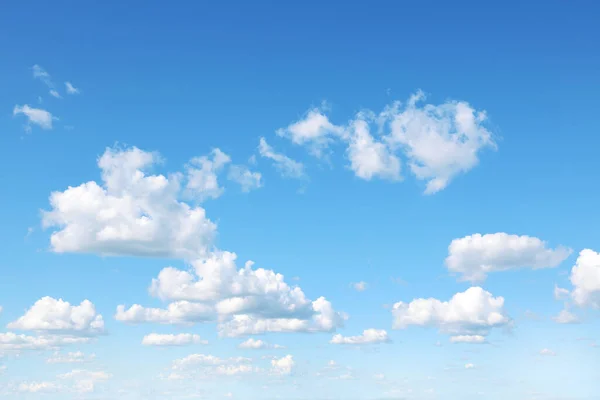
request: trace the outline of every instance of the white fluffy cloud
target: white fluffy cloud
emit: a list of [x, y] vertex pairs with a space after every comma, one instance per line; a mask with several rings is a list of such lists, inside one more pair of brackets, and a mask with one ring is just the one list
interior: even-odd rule
[[373, 329], [365, 329], [361, 335], [345, 337], [340, 334], [334, 335], [329, 343], [338, 344], [359, 345], [366, 344], [385, 343], [390, 341], [388, 334], [385, 330]]
[[295, 362], [292, 355], [287, 355], [280, 358], [276, 358], [271, 361], [272, 368], [272, 372], [278, 375], [287, 375], [291, 374], [295, 366]]
[[51, 130], [53, 122], [56, 118], [49, 112], [45, 110], [38, 108], [31, 107], [26, 104], [21, 106], [16, 104], [12, 112], [14, 116], [20, 115], [24, 115], [27, 119], [26, 129], [28, 132], [31, 128], [31, 125], [37, 125], [43, 129], [47, 130]]
[[527, 267], [535, 269], [556, 267], [571, 254], [571, 249], [559, 246], [554, 249], [548, 247], [545, 242], [535, 237], [512, 235], [500, 232], [492, 234], [476, 234], [453, 240], [448, 249], [449, 254], [445, 261], [449, 271], [460, 275], [462, 280], [473, 281], [484, 281], [489, 273]]
[[181, 176], [146, 175], [146, 171], [159, 162], [160, 158], [157, 154], [142, 151], [135, 147], [126, 150], [108, 149], [97, 161], [102, 173], [102, 186], [92, 181], [61, 191], [53, 192], [50, 197], [52, 209], [43, 213], [43, 224], [47, 227], [56, 227], [60, 229], [51, 234], [51, 247], [54, 252], [96, 253], [102, 255], [117, 255], [171, 257], [189, 259], [203, 255], [212, 242], [216, 227], [206, 216], [205, 210], [200, 207], [192, 207], [178, 200]]
[[210, 198], [218, 198], [224, 192], [224, 188], [219, 185], [217, 176], [227, 164], [231, 162], [231, 158], [219, 149], [217, 148], [212, 150], [210, 156], [195, 157], [187, 164], [187, 180], [186, 191], [195, 198], [200, 201]]
[[281, 349], [285, 347], [275, 344], [271, 344], [262, 340], [250, 338], [245, 341], [241, 343], [238, 347], [242, 349], [252, 349], [256, 350], [261, 349]]
[[182, 346], [194, 344], [208, 344], [208, 341], [201, 339], [200, 335], [184, 333], [180, 334], [162, 334], [152, 333], [145, 336], [142, 341], [142, 344], [148, 346]]
[[324, 150], [335, 136], [340, 136], [344, 134], [344, 128], [333, 124], [329, 120], [322, 109], [318, 108], [313, 108], [307, 112], [305, 116], [300, 120], [289, 125], [288, 127], [279, 129], [276, 132], [278, 136], [289, 138], [293, 143], [300, 145], [308, 145], [312, 153], [317, 157], [321, 157]]
[[394, 181], [400, 180], [401, 163], [399, 159], [390, 149], [386, 144], [376, 139], [369, 131], [369, 124], [360, 114], [357, 119], [350, 124], [349, 129], [349, 141], [347, 151], [347, 155], [350, 162], [350, 167], [357, 177], [366, 180], [370, 180], [377, 177]]
[[[89, 182], [51, 195], [52, 210], [43, 213], [44, 225], [59, 227], [51, 236], [52, 249], [57, 252], [89, 252], [105, 255], [155, 256], [179, 258], [192, 266], [191, 270], [182, 270], [171, 267], [164, 268], [151, 283], [150, 294], [170, 303], [164, 308], [146, 308], [136, 303], [127, 309], [124, 304], [117, 307], [115, 318], [120, 321], [132, 323], [151, 322], [166, 324], [191, 324], [199, 322], [218, 321], [220, 335], [237, 336], [274, 332], [330, 332], [343, 324], [344, 315], [336, 311], [325, 298], [310, 301], [299, 287], [289, 287], [281, 274], [263, 268], [253, 269], [250, 261], [238, 270], [235, 253], [218, 250], [212, 245], [217, 226], [207, 219], [204, 208], [190, 206], [179, 200], [181, 173], [167, 177], [160, 175], [148, 175], [144, 172], [161, 160], [157, 154], [145, 152], [134, 147], [126, 150], [107, 149], [97, 162], [102, 174], [102, 186]], [[206, 158], [195, 162], [201, 169], [209, 162], [211, 171], [228, 164], [228, 157], [216, 149], [211, 159]], [[208, 185], [215, 189], [219, 185]], [[199, 184], [193, 187], [207, 187]]]
[[575, 264], [571, 271], [570, 280], [574, 288], [572, 292], [572, 298], [575, 304], [582, 307], [587, 306], [594, 308], [600, 308], [600, 254], [590, 249], [585, 249], [580, 252]]
[[303, 118], [278, 131], [277, 135], [289, 138], [293, 143], [307, 146], [314, 155], [320, 156], [332, 141], [341, 141], [347, 145], [347, 155], [350, 161], [350, 167], [358, 177], [367, 180], [377, 177], [394, 181], [400, 180], [401, 161], [400, 154], [406, 159], [411, 171], [417, 179], [426, 181], [425, 194], [432, 194], [445, 188], [455, 176], [468, 171], [478, 164], [480, 152], [486, 148], [496, 149], [496, 144], [492, 134], [485, 126], [487, 117], [485, 111], [474, 110], [466, 101], [448, 101], [439, 105], [422, 104], [426, 97], [422, 91], [418, 91], [403, 105], [399, 102], [392, 103], [379, 113], [368, 110], [360, 111], [353, 120], [346, 125], [334, 125], [322, 109], [317, 108], [309, 110]]
[[243, 192], [248, 192], [255, 189], [262, 187], [262, 174], [258, 172], [254, 172], [249, 170], [246, 166], [236, 165], [232, 165], [229, 169], [228, 175], [228, 179], [232, 181], [236, 182], [240, 185]]
[[410, 326], [437, 327], [441, 332], [454, 336], [471, 335], [487, 336], [492, 328], [507, 326], [511, 321], [504, 309], [504, 297], [495, 297], [490, 293], [479, 287], [472, 287], [463, 292], [455, 294], [449, 301], [442, 301], [432, 298], [426, 299], [422, 298], [413, 300], [409, 303], [399, 302], [394, 304], [392, 312], [394, 318], [392, 326], [396, 329], [404, 329]]
[[8, 324], [8, 328], [12, 329], [71, 334], [95, 336], [104, 332], [104, 324], [103, 317], [96, 313], [94, 304], [87, 300], [82, 301], [79, 306], [73, 305], [61, 299], [55, 299], [51, 297], [44, 297], [39, 300], [21, 317], [15, 321]]
[[247, 262], [243, 268], [237, 269], [235, 253], [220, 251], [212, 254], [209, 258], [196, 260], [192, 263], [194, 271], [183, 271], [170, 267], [163, 269], [152, 283], [150, 289], [152, 295], [163, 300], [174, 301], [165, 309], [148, 309], [136, 305], [127, 310], [121, 305], [117, 312], [117, 319], [130, 322], [191, 323], [219, 318], [219, 329], [221, 334], [227, 336], [238, 336], [256, 334], [267, 332], [287, 332], [302, 331], [307, 332], [330, 331], [342, 325], [344, 316], [334, 310], [329, 302], [323, 297], [311, 302], [299, 287], [290, 287], [284, 280], [283, 275], [262, 268], [252, 269], [253, 262]]
[[259, 141], [259, 153], [262, 157], [267, 158], [272, 160], [276, 168], [278, 169], [282, 176], [293, 178], [300, 179], [305, 177], [304, 166], [303, 164], [275, 151], [267, 142], [265, 138], [261, 137]]

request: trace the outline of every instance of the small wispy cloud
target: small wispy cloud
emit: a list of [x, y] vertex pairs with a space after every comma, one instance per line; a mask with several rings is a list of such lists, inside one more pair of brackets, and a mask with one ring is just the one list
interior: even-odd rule
[[13, 116], [24, 115], [27, 119], [27, 124], [25, 128], [27, 132], [31, 132], [31, 125], [37, 125], [43, 129], [47, 130], [51, 130], [53, 121], [57, 119], [49, 112], [43, 109], [31, 107], [27, 104], [22, 106], [16, 104], [13, 110]]
[[366, 282], [362, 281], [354, 283], [351, 283], [351, 287], [355, 290], [360, 292], [364, 291], [368, 288], [368, 284]]
[[32, 68], [34, 79], [38, 79], [44, 83], [48, 87], [50, 95], [56, 98], [62, 98], [59, 92], [57, 91], [50, 75], [46, 70], [39, 65], [35, 64]]
[[79, 92], [81, 91], [72, 84], [72, 83], [67, 81], [66, 83], [65, 81], [65, 85], [67, 93], [73, 95], [81, 93]]

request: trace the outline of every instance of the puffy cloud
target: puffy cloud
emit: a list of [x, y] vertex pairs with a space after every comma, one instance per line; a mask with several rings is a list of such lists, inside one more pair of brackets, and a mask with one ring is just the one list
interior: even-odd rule
[[477, 344], [481, 344], [486, 343], [486, 339], [485, 336], [479, 335], [458, 335], [456, 336], [452, 336], [449, 340], [453, 343], [462, 343]]
[[555, 356], [556, 354], [555, 352], [549, 349], [545, 348], [539, 352], [540, 355], [545, 356]]
[[104, 322], [102, 316], [96, 313], [95, 306], [88, 300], [83, 300], [79, 306], [73, 305], [61, 299], [55, 299], [51, 297], [44, 297], [39, 300], [21, 317], [17, 320], [8, 324], [9, 329], [27, 330], [49, 332], [56, 332], [65, 334], [94, 335], [102, 334], [104, 330]]
[[275, 344], [271, 344], [266, 342], [262, 340], [250, 338], [245, 341], [241, 343], [238, 347], [242, 349], [281, 349], [285, 347]]
[[385, 330], [371, 329], [367, 329], [363, 331], [362, 335], [345, 337], [340, 334], [335, 334], [329, 343], [336, 344], [343, 344], [356, 345], [369, 344], [390, 342], [388, 334]]
[[303, 164], [288, 157], [283, 154], [277, 152], [267, 143], [265, 138], [261, 137], [259, 141], [259, 153], [262, 157], [267, 158], [272, 160], [276, 168], [278, 169], [282, 176], [292, 178], [300, 179], [305, 177], [304, 166]]
[[479, 287], [472, 287], [463, 292], [455, 294], [449, 301], [442, 301], [432, 298], [426, 299], [422, 298], [413, 300], [409, 303], [399, 302], [394, 304], [392, 312], [394, 318], [393, 325], [394, 329], [404, 329], [410, 326], [436, 327], [442, 332], [453, 336], [470, 335], [487, 336], [492, 328], [507, 326], [512, 322], [504, 310], [504, 297], [495, 297], [490, 293]]
[[162, 334], [152, 333], [145, 336], [142, 341], [142, 344], [148, 346], [181, 346], [195, 344], [208, 344], [208, 341], [202, 340], [200, 336], [196, 334], [190, 334], [186, 333], [178, 334]]
[[300, 145], [308, 144], [313, 154], [318, 157], [322, 156], [323, 151], [328, 145], [332, 141], [332, 137], [339, 136], [344, 134], [344, 128], [331, 123], [321, 108], [313, 108], [307, 112], [303, 118], [289, 125], [288, 127], [279, 129], [276, 132], [278, 136], [289, 138], [293, 143]]
[[[496, 144], [492, 134], [485, 126], [487, 118], [485, 111], [477, 111], [465, 101], [448, 101], [439, 105], [423, 104], [426, 95], [421, 91], [417, 91], [403, 106], [399, 101], [386, 106], [379, 114], [369, 110], [360, 111], [354, 119], [345, 125], [334, 125], [322, 109], [316, 108], [309, 110], [303, 118], [278, 131], [277, 135], [289, 138], [293, 143], [307, 146], [314, 155], [320, 156], [330, 143], [337, 140], [346, 144], [351, 168], [358, 177], [369, 180], [375, 177], [396, 181], [400, 179], [401, 162], [397, 153], [401, 153], [405, 157], [412, 172], [418, 180], [427, 180], [425, 194], [432, 194], [444, 189], [457, 175], [468, 171], [478, 164], [480, 152], [486, 148], [496, 149]], [[371, 131], [377, 131], [378, 137], [372, 136]]]
[[574, 288], [571, 295], [575, 304], [583, 307], [588, 306], [594, 308], [600, 308], [600, 254], [590, 249], [585, 249], [580, 252], [575, 264], [571, 271], [570, 280]]
[[278, 375], [287, 375], [291, 374], [292, 370], [294, 369], [295, 363], [292, 355], [287, 355], [283, 357], [271, 360], [272, 372]]
[[81, 91], [72, 84], [72, 83], [67, 81], [66, 83], [65, 81], [65, 86], [67, 93], [72, 95], [81, 93], [79, 92]]
[[53, 120], [57, 119], [51, 113], [45, 110], [38, 108], [31, 107], [26, 104], [22, 106], [16, 104], [12, 112], [14, 116], [20, 115], [24, 115], [27, 119], [27, 123], [26, 130], [30, 131], [32, 124], [37, 125], [43, 129], [51, 131]]
[[[342, 315], [334, 310], [329, 302], [323, 298], [310, 302], [299, 287], [290, 287], [284, 280], [284, 276], [273, 271], [260, 268], [252, 269], [253, 262], [247, 262], [243, 268], [237, 269], [235, 253], [220, 251], [213, 253], [210, 257], [193, 262], [193, 271], [184, 271], [169, 267], [162, 270], [157, 278], [153, 280], [150, 289], [150, 294], [164, 300], [175, 301], [168, 307], [186, 302], [188, 306], [197, 305], [203, 311], [202, 316], [208, 319], [207, 315], [214, 311], [221, 322], [219, 326], [221, 334], [228, 336], [240, 336], [267, 332], [322, 331], [330, 331], [341, 325], [344, 319]], [[176, 318], [172, 318], [173, 313], [166, 313], [166, 310], [148, 309], [143, 310], [138, 306], [136, 313], [139, 320], [194, 322], [197, 316], [190, 314], [192, 318], [188, 318], [186, 313], [178, 313]]]
[[476, 111], [468, 103], [460, 101], [449, 101], [439, 105], [427, 104], [420, 106], [425, 97], [423, 91], [419, 91], [409, 99], [404, 110], [397, 103], [385, 110], [380, 117], [388, 120], [390, 125], [390, 134], [386, 139], [393, 146], [400, 146], [408, 159], [411, 170], [418, 179], [427, 181], [425, 193], [430, 194], [444, 189], [453, 178], [460, 173], [468, 171], [479, 163], [478, 154], [485, 147], [496, 148], [491, 132], [483, 126], [487, 118], [485, 111]]
[[32, 336], [21, 334], [17, 334], [10, 332], [0, 333], [0, 353], [4, 351], [38, 350], [44, 350], [55, 349], [63, 346], [87, 343], [90, 341], [90, 337], [72, 336], [48, 335], [36, 336]]
[[580, 322], [579, 318], [576, 315], [565, 309], [559, 312], [559, 314], [551, 318], [555, 321], [560, 324], [575, 324]]
[[350, 167], [357, 177], [366, 180], [370, 180], [377, 177], [394, 181], [400, 180], [401, 163], [398, 157], [394, 155], [386, 144], [375, 139], [370, 133], [368, 123], [360, 116], [350, 125], [349, 132], [350, 137], [347, 150], [347, 154], [350, 161]]
[[465, 369], [474, 369], [475, 367], [475, 365], [471, 363], [467, 363], [466, 365], [465, 363]]
[[84, 353], [80, 351], [76, 352], [69, 352], [65, 354], [60, 354], [62, 353], [57, 352], [51, 357], [46, 360], [47, 363], [52, 364], [60, 364], [81, 363], [95, 359], [95, 353], [88, 356]]
[[196, 157], [191, 160], [187, 166], [187, 182], [186, 189], [187, 193], [200, 201], [210, 198], [214, 199], [220, 197], [224, 190], [218, 183], [217, 174], [222, 171], [225, 165], [231, 162], [231, 158], [217, 148], [212, 150], [211, 157], [207, 156]]
[[98, 161], [102, 176], [102, 186], [92, 181], [61, 191], [53, 192], [50, 197], [52, 209], [43, 213], [43, 224], [47, 227], [56, 227], [60, 229], [52, 233], [51, 240], [52, 250], [59, 253], [66, 252], [93, 253], [105, 255], [171, 257], [189, 259], [203, 255], [212, 242], [216, 227], [206, 216], [205, 210], [200, 207], [191, 207], [177, 199], [180, 189], [180, 174], [173, 175], [168, 178], [162, 175], [148, 175], [144, 173], [161, 160], [159, 156], [134, 147], [126, 150], [107, 149]]
[[449, 254], [445, 261], [449, 271], [459, 274], [463, 280], [474, 281], [482, 281], [486, 279], [488, 273], [528, 267], [535, 269], [556, 267], [571, 254], [571, 249], [559, 246], [554, 249], [548, 248], [546, 242], [535, 237], [512, 235], [500, 232], [492, 234], [476, 234], [453, 240], [448, 248]]
[[232, 181], [236, 182], [240, 185], [243, 192], [248, 192], [252, 190], [257, 189], [263, 186], [262, 179], [262, 174], [258, 172], [254, 172], [249, 170], [246, 166], [238, 165], [232, 165], [229, 169], [228, 175], [228, 179]]
[[366, 290], [368, 286], [368, 285], [366, 282], [362, 281], [354, 283], [351, 284], [351, 286], [357, 291], [361, 292]]
[[78, 393], [89, 393], [94, 392], [96, 384], [107, 381], [108, 379], [112, 378], [112, 374], [102, 371], [92, 371], [79, 369], [63, 374], [57, 376], [60, 380], [72, 381], [71, 391]]

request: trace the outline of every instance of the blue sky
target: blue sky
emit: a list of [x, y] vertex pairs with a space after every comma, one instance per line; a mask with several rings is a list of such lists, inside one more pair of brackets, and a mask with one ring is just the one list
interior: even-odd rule
[[5, 56], [0, 66], [1, 241], [4, 247], [0, 261], [0, 393], [8, 399], [176, 399], [180, 398], [295, 399], [449, 399], [586, 400], [600, 397], [600, 258], [597, 117], [600, 62], [596, 2], [505, 2], [493, 6], [479, 2], [329, 2], [230, 2], [165, 4], [160, 2], [8, 2], [0, 14], [0, 42]]

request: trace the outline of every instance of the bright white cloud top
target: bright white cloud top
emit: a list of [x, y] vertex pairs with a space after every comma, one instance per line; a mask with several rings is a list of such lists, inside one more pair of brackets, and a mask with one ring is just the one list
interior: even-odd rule
[[335, 344], [358, 345], [384, 343], [391, 342], [387, 332], [381, 329], [365, 329], [361, 335], [345, 337], [340, 334], [335, 334], [329, 343]]
[[460, 275], [462, 280], [477, 282], [485, 280], [489, 273], [529, 267], [534, 269], [551, 268], [557, 267], [561, 263], [571, 254], [572, 250], [568, 248], [560, 246], [554, 249], [548, 248], [545, 242], [537, 238], [524, 235], [520, 236], [500, 232], [492, 234], [475, 234], [453, 240], [448, 249], [448, 256], [446, 260], [446, 265], [449, 271]]

